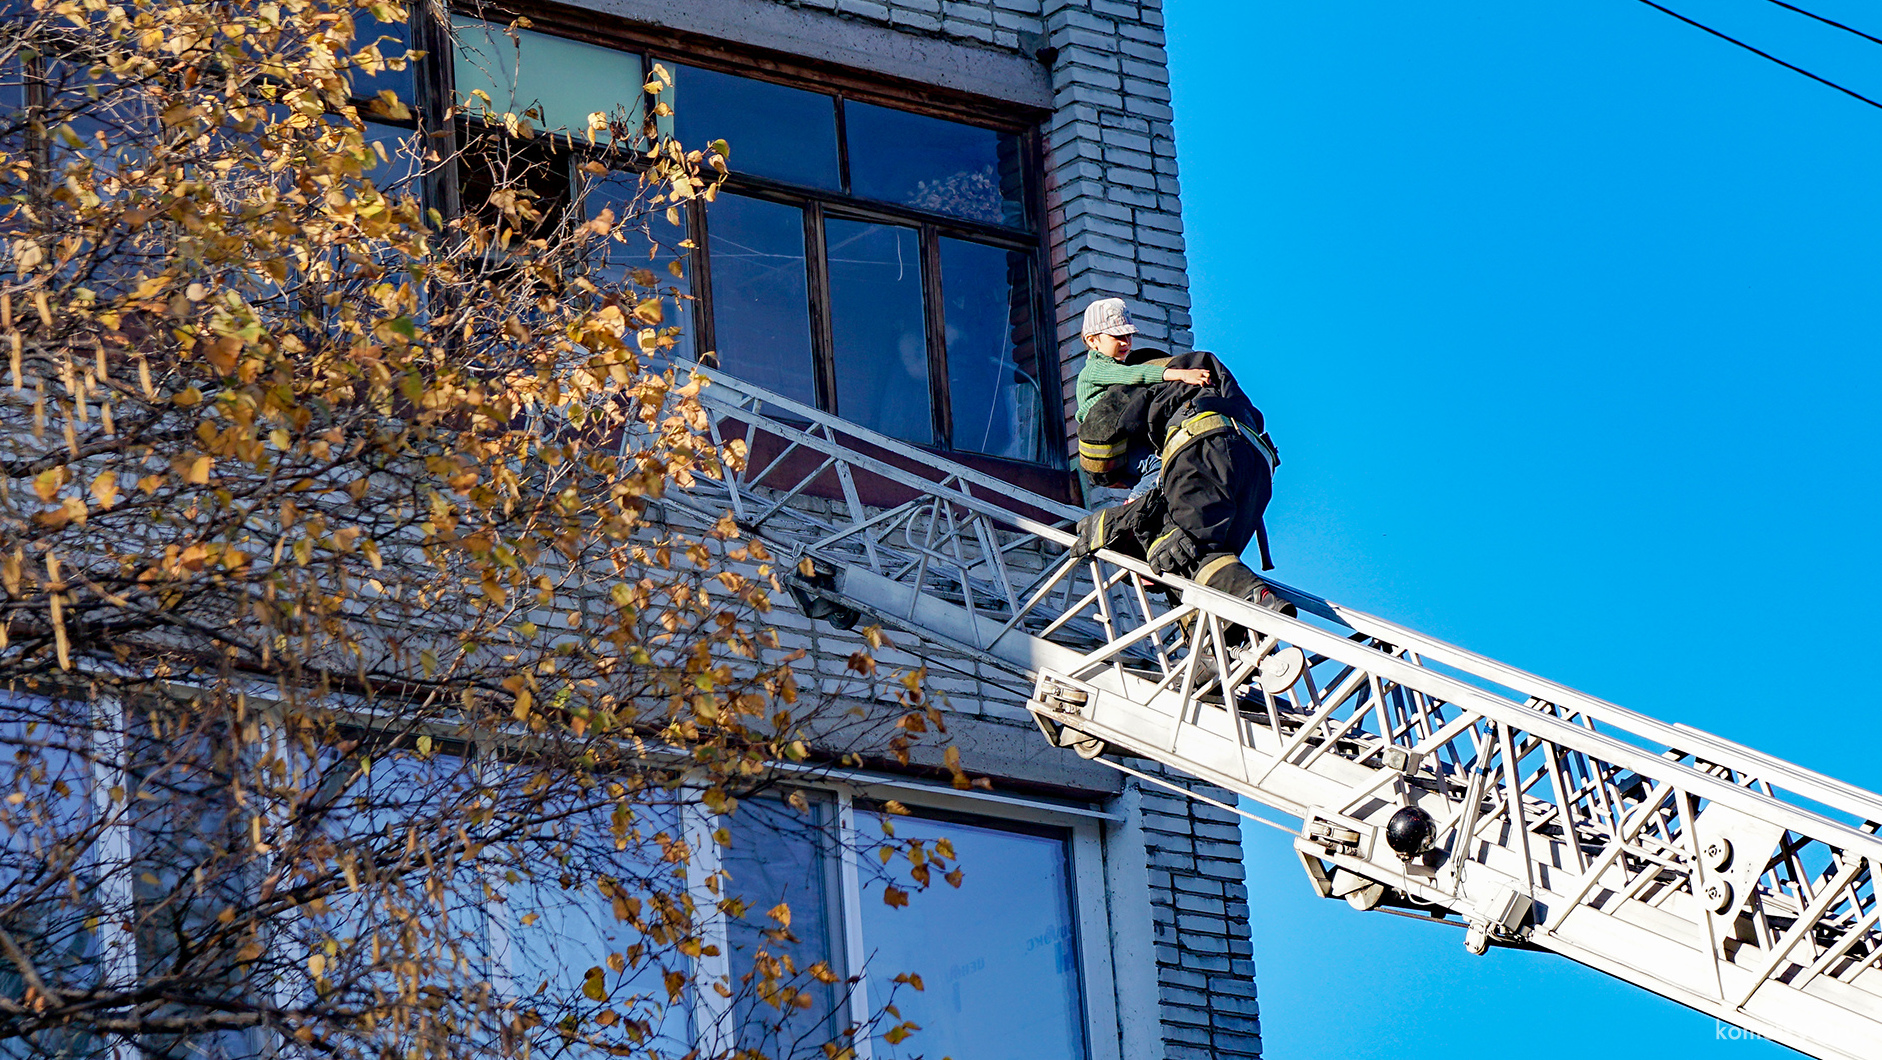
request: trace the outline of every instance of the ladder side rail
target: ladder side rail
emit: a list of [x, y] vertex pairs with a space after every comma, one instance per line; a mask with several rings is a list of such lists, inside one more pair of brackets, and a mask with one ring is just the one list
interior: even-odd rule
[[[1025, 610], [1055, 629], [1096, 622], [1100, 642], [1095, 650], [1036, 640], [989, 656], [964, 640], [951, 647], [1013, 672], [1103, 672], [1125, 705], [1146, 697], [1180, 700], [1176, 716], [1151, 708], [1175, 736], [1119, 746], [1299, 815], [1328, 802], [1317, 795], [1304, 804], [1260, 785], [1274, 770], [1252, 777], [1247, 734], [1242, 732], [1242, 777], [1228, 759], [1192, 760], [1182, 736], [1212, 712], [1192, 696], [1196, 652], [1211, 651], [1223, 672], [1232, 666], [1221, 651], [1225, 625], [1242, 626], [1315, 653], [1317, 666], [1343, 667], [1364, 689], [1355, 697], [1309, 693], [1312, 718], [1302, 718], [1296, 697], [1286, 709], [1301, 726], [1293, 739], [1280, 738], [1280, 704], [1268, 697], [1269, 723], [1290, 752], [1257, 754], [1295, 767], [1276, 781], [1292, 792], [1351, 792], [1387, 769], [1367, 764], [1385, 748], [1441, 750], [1469, 740], [1472, 781], [1450, 835], [1458, 857], [1448, 893], [1438, 880], [1410, 882], [1410, 890], [1483, 916], [1499, 880], [1554, 905], [1535, 942], [1705, 1010], [1783, 1031], [1790, 1005], [1844, 1002], [1806, 1001], [1802, 988], [1841, 962], [1846, 983], [1861, 969], [1842, 956], [1859, 945], [1872, 951], [1878, 917], [1855, 883], [1877, 863], [1882, 840], [1784, 798], [1815, 798], [1786, 780], [1810, 774], [1762, 755], [1704, 754], [1711, 742], [1594, 699], [1381, 621], [1344, 623], [1364, 635], [1357, 641], [1188, 583], [1152, 574], [1142, 563], [1102, 551], [1084, 560], [1051, 565], [1033, 583], [1049, 585], [1087, 567], [1095, 592], [1054, 604], [1045, 593], [1032, 595]], [[926, 593], [927, 562], [915, 564], [916, 583], [898, 582], [910, 621], [898, 624], [916, 634], [946, 641], [953, 611], [965, 612], [965, 629], [978, 632], [993, 616], [977, 614], [968, 571], [1003, 561], [1007, 550], [988, 543], [992, 525], [1066, 547], [1072, 535], [977, 498], [947, 475], [939, 482], [847, 450], [837, 432], [877, 445], [861, 430], [842, 426], [804, 437], [809, 447], [933, 499], [921, 541], [906, 539], [919, 556], [957, 567], [964, 606], [935, 598], [917, 622], [916, 597]], [[1779, 836], [1777, 858], [1794, 860], [1792, 887], [1768, 875], [1769, 848], [1745, 845], [1760, 871], [1751, 901], [1758, 946], [1736, 963], [1699, 899], [1708, 871], [1698, 853], [1710, 811], [1699, 812], [1699, 799], [1760, 822]], [[1650, 927], [1656, 916], [1691, 933], [1679, 946], [1707, 960], [1704, 984], [1682, 971], [1689, 958], [1660, 955], [1631, 965], [1614, 941]], [[1126, 580], [1141, 598], [1150, 584], [1181, 589], [1181, 602], [1156, 616], [1149, 607], [1114, 610], [1109, 590]], [[1149, 636], [1165, 681], [1128, 677], [1118, 665], [1121, 650]], [[1186, 612], [1196, 617], [1188, 635], [1189, 657], [1172, 662], [1158, 632]], [[1671, 746], [1700, 747], [1704, 770], [1629, 742], [1632, 737]], [[1543, 887], [1537, 874], [1560, 842], [1578, 847], [1567, 876], [1554, 869]], [[1333, 864], [1362, 875], [1392, 870], [1372, 859], [1341, 853]], [[1386, 691], [1418, 700], [1416, 717], [1400, 720], [1385, 709]], [[1714, 764], [1762, 775], [1764, 791], [1716, 774]], [[935, 466], [937, 459], [883, 438], [883, 450]], [[877, 614], [881, 583], [850, 602]], [[1620, 820], [1596, 808], [1610, 797], [1631, 805]], [[1557, 755], [1590, 782], [1565, 786]], [[1009, 582], [985, 590], [1010, 607], [1015, 595]], [[728, 415], [747, 420], [763, 414], [755, 409], [722, 404]], [[1442, 766], [1434, 755], [1441, 798], [1452, 798]], [[1027, 615], [1015, 615], [999, 632], [1017, 634]], [[1793, 1030], [1779, 1037], [1799, 1045], [1815, 1039]], [[1813, 871], [1824, 862], [1841, 869], [1832, 880]], [[1478, 879], [1465, 893], [1464, 868], [1475, 865]], [[1581, 893], [1565, 903], [1555, 895], [1563, 884]], [[1532, 701], [1519, 704], [1500, 690], [1527, 692]], [[1851, 801], [1862, 806], [1873, 797], [1850, 787]], [[1602, 855], [1592, 863], [1580, 853], [1584, 843]], [[782, 435], [789, 425], [766, 422], [762, 429]], [[1633, 795], [1633, 784], [1648, 782], [1652, 795]], [[1453, 672], [1421, 665], [1420, 652]], [[1299, 735], [1313, 734], [1320, 744], [1307, 750]], [[1551, 798], [1529, 791], [1546, 779]], [[1497, 690], [1476, 687], [1470, 678], [1488, 679]], [[1229, 684], [1249, 678], [1245, 662]], [[1778, 766], [1744, 767], [1755, 759]], [[1388, 640], [1391, 651], [1365, 641]], [[1849, 812], [1829, 799], [1817, 804]], [[1811, 869], [1799, 860], [1808, 847]]]
[[[1691, 767], [1664, 759], [1641, 760], [1642, 751], [1565, 721], [1506, 703], [1504, 711], [1482, 710], [1484, 694], [1452, 679], [1437, 694], [1477, 694], [1452, 706], [1467, 712], [1446, 728], [1454, 739], [1486, 740], [1475, 752], [1476, 766], [1461, 820], [1455, 819], [1451, 849], [1461, 854], [1449, 892], [1435, 880], [1396, 879], [1392, 870], [1359, 854], [1328, 853], [1336, 867], [1364, 875], [1385, 872], [1384, 879], [1442, 905], [1460, 903], [1469, 916], [1481, 916], [1494, 899], [1498, 879], [1549, 904], [1535, 943], [1608, 971], [1625, 968], [1624, 978], [1705, 1011], [1769, 1029], [1793, 1044], [1810, 1047], [1815, 1039], [1787, 1029], [1779, 1013], [1804, 1003], [1801, 988], [1779, 976], [1833, 964], [1824, 947], [1874, 947], [1873, 920], [1842, 908], [1855, 893], [1849, 876], [1809, 899], [1803, 916], [1785, 915], [1774, 925], [1749, 892], [1743, 896], [1756, 918], [1761, 945], [1735, 959], [1699, 896], [1711, 872], [1701, 863], [1698, 800], [1738, 789]], [[1526, 820], [1532, 808], [1546, 814], [1552, 803], [1521, 794], [1543, 774], [1516, 764], [1538, 754], [1553, 756], [1558, 750], [1589, 756], [1596, 770], [1629, 769], [1647, 781], [1646, 765], [1667, 772], [1614, 826], [1599, 861], [1582, 872], [1551, 870], [1551, 886], [1539, 888], [1533, 870], [1548, 863], [1527, 848], [1537, 836], [1546, 844], [1583, 841], [1567, 827], [1559, 838], [1540, 833], [1541, 820]], [[1165, 754], [1154, 742], [1130, 742], [1124, 748], [1301, 816], [1320, 805], [1299, 802], [1197, 764], [1175, 750]], [[1598, 940], [1619, 931], [1651, 931], [1653, 916], [1684, 925], [1683, 957], [1626, 958], [1628, 951], [1603, 949]], [[1831, 834], [1811, 828], [1808, 811], [1788, 811], [1779, 833], [1800, 829], [1800, 844], [1814, 845], [1831, 865], [1874, 864], [1869, 857], [1845, 849], [1848, 831], [1829, 821]], [[1585, 926], [1567, 935], [1555, 934], [1571, 913], [1579, 911], [1613, 925], [1589, 935]], [[1769, 848], [1747, 848], [1739, 854], [1761, 869], [1767, 862]], [[1465, 892], [1462, 868], [1477, 866], [1477, 883]], [[1344, 752], [1349, 767], [1360, 765], [1371, 751]], [[1557, 745], [1550, 737], [1572, 736], [1580, 747]], [[1355, 704], [1354, 718], [1372, 713], [1364, 700]], [[1374, 672], [1364, 678], [1369, 686], [1393, 674]], [[1840, 1056], [1855, 1055], [1841, 1045], [1829, 1045]], [[1467, 812], [1487, 803], [1488, 817]], [[1764, 996], [1757, 1013], [1743, 1007]], [[1624, 762], [1603, 761], [1613, 749]], [[1550, 896], [1572, 888], [1566, 901]], [[1621, 879], [1606, 878], [1618, 863]]]
[[1426, 693], [1489, 719], [1507, 724], [1646, 777], [1674, 781], [1682, 790], [1774, 824], [1816, 834], [1821, 839], [1837, 838], [1846, 849], [1867, 850], [1870, 858], [1882, 858], [1882, 838], [1770, 795], [1742, 787], [1691, 766], [1659, 756], [1596, 730], [1587, 729], [1555, 716], [1529, 709], [1445, 674], [1430, 670], [1213, 590], [1194, 584], [1185, 587], [1185, 600], [1206, 611], [1309, 650]]
[[823, 439], [817, 439], [777, 421], [763, 409], [745, 406], [714, 396], [713, 389], [729, 390], [769, 408], [780, 408], [793, 417], [816, 423], [860, 441], [940, 471], [944, 478], [953, 477], [1069, 521], [1082, 518], [1086, 511], [1026, 490], [907, 443], [759, 388], [729, 375], [687, 362], [675, 362], [677, 367], [693, 370], [709, 379], [712, 386], [700, 390], [698, 397], [702, 404], [717, 405], [733, 416], [757, 416], [767, 418], [766, 430], [791, 429], [790, 437], [826, 452], [840, 452], [852, 464], [904, 484], [937, 490], [973, 509], [1005, 518], [1016, 515], [959, 489], [902, 470]]
[[[980, 540], [992, 539], [995, 527], [1004, 526], [1063, 547], [1071, 546], [1075, 535], [1010, 510], [994, 502], [853, 451], [839, 443], [788, 424], [766, 419], [761, 430], [835, 460], [839, 470], [846, 464], [974, 514], [973, 533]], [[833, 428], [906, 457], [943, 468], [947, 476], [973, 481], [977, 477], [997, 486], [1002, 484], [893, 439], [846, 424]], [[1007, 597], [1016, 580], [1006, 570], [1009, 549], [996, 549], [982, 554], [981, 561], [994, 571], [994, 580], [981, 591], [993, 599]], [[763, 418], [765, 412], [716, 397], [707, 388], [698, 399], [713, 412], [747, 421]], [[1076, 520], [1085, 512], [1008, 485], [1004, 491], [1029, 506]], [[823, 539], [829, 543], [859, 535], [882, 521], [885, 513], [843, 526], [830, 526]], [[1110, 562], [1135, 576], [1161, 582], [1171, 581], [1154, 574], [1142, 561], [1107, 553]], [[1049, 568], [1044, 572], [1028, 572], [1027, 582], [1058, 581], [1065, 572]], [[792, 415], [825, 417], [824, 413], [778, 398]], [[905, 554], [912, 548], [919, 556], [936, 557], [940, 555], [911, 541], [907, 550], [880, 544]], [[777, 487], [795, 494], [809, 484], [801, 480]], [[825, 461], [802, 478], [807, 479], [823, 474], [830, 465]], [[913, 563], [912, 568], [925, 574], [927, 568]], [[1035, 609], [1044, 599], [1029, 600]], [[879, 572], [892, 576], [894, 572], [879, 568]], [[743, 383], [727, 389], [746, 389]]]
[[[1494, 722], [1498, 721], [1529, 732], [1553, 746], [1595, 759], [1604, 770], [1624, 769], [1644, 778], [1666, 780], [1698, 797], [1732, 807], [1751, 816], [1837, 846], [1882, 850], [1874, 836], [1777, 797], [1746, 789], [1707, 773], [1565, 720], [1516, 705], [1446, 675], [1437, 673], [1251, 606], [1242, 601], [1193, 586], [1189, 594], [1215, 615], [1259, 629], [1263, 624], [1285, 623], [1294, 633], [1284, 639], [1356, 668], [1373, 670], [1396, 682]], [[1148, 755], [1176, 768], [1184, 768], [1185, 762], [1156, 754]], [[1602, 822], [1591, 814], [1588, 824], [1597, 828]], [[1260, 791], [1246, 792], [1259, 799]]]
[[[855, 452], [836, 441], [809, 433], [789, 424], [766, 419], [763, 431], [828, 458], [792, 483], [777, 487], [793, 496], [809, 486], [810, 482], [833, 466], [840, 475], [853, 468], [867, 472], [949, 506], [948, 521], [955, 521], [954, 508], [970, 512], [973, 516], [971, 533], [977, 541], [990, 540], [1001, 526], [1064, 547], [1073, 542], [1072, 533], [1041, 523], [989, 500]], [[973, 473], [970, 468], [952, 467], [944, 460], [865, 430], [843, 428], [872, 445], [878, 444], [931, 466], [942, 465], [950, 477], [961, 478]], [[1007, 550], [997, 549], [983, 553], [980, 559], [993, 573], [993, 581], [980, 591], [994, 600], [1007, 596], [1015, 579], [1006, 569], [1010, 557]], [[1076, 521], [1084, 512], [1010, 486], [1007, 491], [1029, 506]], [[854, 536], [873, 549], [888, 543], [874, 544], [863, 534], [885, 519], [886, 513], [833, 528], [826, 538], [831, 542]], [[723, 416], [750, 420], [763, 418], [763, 413], [716, 398], [706, 389], [700, 396], [701, 404]], [[910, 539], [909, 545], [923, 555], [937, 554]], [[768, 517], [790, 509], [775, 503], [767, 513]], [[971, 531], [956, 526], [955, 535], [963, 536]], [[878, 566], [879, 573], [894, 574], [884, 566]]]
[[[1088, 512], [1020, 488], [902, 441], [844, 421], [812, 407], [689, 362], [676, 362], [677, 367], [704, 375], [712, 385], [700, 390], [697, 400], [711, 412], [743, 421], [763, 420], [762, 430], [794, 445], [837, 458], [839, 466], [845, 464], [966, 509], [991, 522], [1067, 548], [1073, 543], [1075, 535], [1059, 527], [1047, 525], [992, 501], [945, 483], [950, 479], [983, 487], [998, 496], [1073, 523]], [[857, 452], [835, 439], [838, 433], [942, 472], [939, 482]], [[1270, 584], [1318, 616], [1351, 627], [1340, 617], [1337, 606], [1315, 595], [1270, 579]], [[1173, 582], [1151, 572], [1145, 563], [1110, 554], [1109, 560], [1153, 582]], [[769, 411], [775, 407], [826, 432], [820, 435], [774, 418]], [[1004, 557], [988, 556], [988, 563], [1004, 565]], [[729, 398], [713, 391], [728, 391], [736, 397]], [[737, 489], [729, 480], [725, 487]]]
[[1346, 623], [1356, 630], [1548, 703], [1567, 707], [1670, 748], [1677, 748], [1738, 772], [1754, 774], [1782, 788], [1866, 820], [1882, 820], [1882, 801], [1876, 794], [1685, 724], [1663, 722], [1619, 705], [1352, 608], [1330, 604]]

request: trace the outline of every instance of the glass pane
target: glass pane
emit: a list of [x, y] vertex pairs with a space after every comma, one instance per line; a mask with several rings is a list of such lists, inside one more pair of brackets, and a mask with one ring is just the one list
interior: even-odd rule
[[[354, 31], [351, 48], [355, 55], [369, 47], [376, 47], [382, 58], [390, 58], [404, 55], [411, 48], [411, 33], [409, 23], [389, 23], [380, 21], [362, 8], [353, 11]], [[385, 69], [375, 75], [356, 68], [350, 69], [347, 73], [355, 97], [370, 98], [385, 90], [393, 91], [400, 100], [409, 104], [415, 100], [415, 74], [410, 61], [402, 71]]]
[[120, 191], [111, 180], [121, 171], [132, 169], [142, 160], [149, 145], [149, 133], [156, 123], [147, 93], [121, 85], [107, 70], [94, 75], [91, 67], [58, 61], [46, 63], [45, 75], [50, 114], [49, 128], [63, 122], [86, 144], [82, 150], [73, 149], [61, 135], [50, 138], [54, 169], [66, 169], [76, 163], [89, 163], [95, 180], [92, 189], [107, 197]]
[[838, 416], [895, 437], [923, 444], [933, 443], [918, 233], [916, 229], [846, 220], [826, 221], [826, 240], [831, 299]]
[[[642, 97], [642, 66], [638, 55], [537, 32], [519, 29], [513, 41], [503, 26], [455, 15], [452, 22], [456, 44], [454, 71], [456, 98], [461, 102], [476, 89], [489, 94], [493, 112], [538, 112], [531, 119], [537, 127], [585, 141], [589, 113], [597, 111], [638, 124]], [[468, 106], [473, 113], [484, 106], [479, 99]]]
[[[461, 757], [442, 753], [420, 758], [407, 750], [385, 748], [370, 756], [370, 772], [354, 774], [343, 768], [328, 771], [345, 785], [322, 795], [319, 810], [323, 829], [342, 851], [366, 851], [383, 836], [414, 830], [429, 844], [453, 835], [456, 824], [476, 800], [479, 782], [474, 765]], [[426, 911], [425, 927], [467, 960], [480, 960], [488, 952], [481, 877], [475, 867], [454, 854], [458, 860], [433, 862], [404, 875], [401, 886], [441, 888], [444, 917], [438, 917], [436, 908]], [[400, 891], [391, 885], [395, 871], [383, 868], [364, 875], [360, 891], [339, 893], [328, 899], [328, 913], [308, 918], [316, 936], [341, 942], [369, 937], [387, 915], [384, 907], [395, 902]]]
[[[188, 943], [214, 934], [221, 910], [244, 908], [257, 881], [257, 863], [228, 853], [244, 849], [247, 820], [235, 797], [238, 764], [236, 748], [207, 731], [182, 710], [152, 705], [146, 713], [132, 712], [125, 755], [131, 794], [127, 801], [136, 969], [145, 981], [173, 976], [191, 983], [191, 1000], [168, 1000], [151, 1015], [183, 1022], [198, 1011], [240, 1006], [252, 986], [234, 951], [225, 944], [199, 950]], [[145, 1055], [208, 1059], [254, 1057], [260, 1053], [259, 1036], [243, 1030], [188, 1030], [148, 1036], [143, 1041]]]
[[[0, 892], [17, 905], [4, 927], [47, 985], [72, 994], [97, 987], [102, 969], [97, 925], [108, 910], [98, 898], [100, 845], [91, 837], [93, 776], [87, 745], [92, 732], [91, 705], [0, 691], [0, 787], [21, 801], [0, 802]], [[83, 1020], [72, 1029], [57, 1026], [0, 1041], [0, 1057], [62, 1060], [106, 1054], [106, 1043], [83, 1030]], [[16, 962], [0, 959], [0, 998], [17, 1005], [25, 1000], [28, 983]], [[63, 859], [62, 851], [90, 850], [74, 863]]]
[[17, 58], [10, 58], [0, 64], [0, 152], [12, 154], [23, 150], [25, 144], [24, 125], [25, 95], [23, 68]]
[[416, 180], [421, 171], [422, 141], [420, 135], [411, 129], [369, 122], [364, 124], [367, 145], [374, 150], [377, 161], [364, 175], [382, 192], [393, 196], [404, 194], [417, 196], [422, 192]]
[[[1079, 971], [1065, 843], [1059, 839], [961, 824], [900, 817], [894, 820], [897, 839], [948, 837], [965, 873], [960, 889], [937, 883], [898, 909], [884, 904], [880, 880], [865, 885], [861, 903], [871, 1010], [890, 1002], [921, 1029], [905, 1045], [906, 1052], [980, 1060], [1078, 1060], [1084, 1056]], [[893, 976], [907, 972], [921, 975], [925, 991], [902, 988], [890, 995]]]
[[[818, 982], [810, 971], [819, 961], [833, 968], [834, 863], [824, 836], [826, 805], [812, 802], [806, 815], [773, 800], [751, 799], [725, 820], [732, 842], [724, 851], [723, 866], [730, 876], [727, 893], [746, 902], [748, 913], [727, 923], [734, 994], [734, 1013], [740, 1049], [759, 1049], [774, 1060], [797, 1056], [820, 1057], [834, 1030], [829, 1021], [838, 999], [830, 984]], [[781, 963], [779, 989], [788, 988], [808, 994], [810, 1006], [767, 1004], [745, 977], [754, 973], [760, 950]], [[788, 937], [777, 931], [779, 923], [768, 914], [782, 903], [789, 909]]]
[[726, 371], [766, 389], [807, 404], [816, 405], [807, 287], [803, 213], [800, 208], [722, 193], [707, 210], [715, 338], [719, 363]]
[[1045, 405], [1038, 347], [1033, 329], [1030, 254], [943, 237], [940, 241], [953, 448], [1019, 460], [1038, 461], [1045, 459]]
[[1023, 226], [1026, 222], [1019, 136], [848, 100], [844, 104], [852, 192], [857, 196], [905, 205], [986, 223]]
[[735, 172], [829, 190], [840, 190], [834, 105], [831, 96], [718, 72], [681, 66], [674, 69], [675, 85], [667, 99], [674, 108], [675, 135], [686, 149], [700, 149], [712, 140], [725, 139], [730, 147], [729, 165]]
[[679, 224], [669, 222], [665, 205], [647, 207], [638, 176], [622, 173], [612, 173], [591, 183], [583, 197], [584, 217], [593, 220], [605, 209], [612, 211], [619, 229], [602, 250], [590, 279], [605, 288], [616, 288], [633, 280], [643, 298], [650, 288], [662, 297], [663, 331], [677, 327], [672, 355], [688, 360], [695, 360], [690, 279], [690, 248], [680, 245], [689, 239], [686, 205], [678, 205]]
[[[60, 61], [48, 61], [43, 68], [50, 114], [47, 128], [68, 125], [82, 146], [74, 147], [63, 132], [48, 138], [54, 184], [74, 180], [108, 202], [130, 194], [121, 178], [145, 165], [159, 125], [150, 95], [140, 87], [119, 82], [107, 69]], [[122, 293], [141, 267], [160, 272], [159, 259], [168, 253], [156, 228], [148, 226], [138, 232], [115, 232], [96, 253], [81, 255], [61, 272], [73, 282], [95, 290]], [[239, 182], [251, 175], [237, 172], [228, 179]]]
[[[669, 1002], [664, 973], [691, 973], [690, 962], [671, 945], [654, 942], [615, 915], [614, 893], [644, 901], [657, 893], [682, 904], [686, 888], [684, 870], [662, 860], [656, 834], [678, 834], [677, 812], [671, 807], [645, 806], [621, 811], [625, 849], [617, 850], [612, 807], [569, 807], [568, 815], [517, 846], [528, 860], [530, 876], [507, 889], [503, 915], [510, 946], [510, 976], [522, 1003], [553, 1025], [570, 1013], [592, 1009], [581, 993], [589, 969], [604, 968], [605, 1006], [650, 1026], [650, 1039], [642, 1046], [672, 1057], [687, 1052], [691, 1042], [690, 997]], [[650, 955], [616, 975], [612, 959], [628, 962], [637, 945]], [[608, 1039], [609, 1033], [591, 1024], [584, 1029]], [[656, 959], [663, 957], [679, 961], [666, 967]]]

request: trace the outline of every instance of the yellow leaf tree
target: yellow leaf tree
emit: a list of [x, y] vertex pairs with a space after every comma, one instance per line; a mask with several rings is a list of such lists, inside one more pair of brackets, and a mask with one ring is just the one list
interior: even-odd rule
[[[681, 335], [675, 248], [608, 270], [649, 222], [714, 196], [727, 145], [690, 150], [659, 134], [663, 103], [589, 116], [585, 176], [632, 193], [590, 212], [544, 196], [535, 117], [469, 98], [429, 112], [387, 90], [362, 104], [357, 86], [422, 58], [374, 29], [407, 22], [403, 6], [338, 0], [18, 0], [0, 5], [0, 584], [0, 836], [0, 1050], [107, 1056], [124, 1049], [240, 1057], [286, 1048], [336, 1057], [507, 1056], [565, 1050], [678, 1056], [710, 1042], [672, 1014], [704, 997], [748, 993], [785, 1016], [840, 976], [790, 957], [789, 907], [753, 913], [710, 851], [724, 836], [709, 823], [817, 764], [844, 761], [826, 695], [801, 694], [767, 614], [779, 585], [771, 556], [730, 521], [692, 526], [663, 515], [659, 498], [744, 459], [703, 433], [699, 381], [667, 358]], [[896, 751], [940, 725], [915, 676], [877, 674], [865, 658], [854, 683], [910, 720], [880, 737]], [[716, 964], [709, 920], [747, 918], [779, 946], [742, 973]], [[841, 1055], [859, 1029], [837, 1022], [816, 1040]], [[409, 136], [375, 136], [372, 118], [406, 122]]]

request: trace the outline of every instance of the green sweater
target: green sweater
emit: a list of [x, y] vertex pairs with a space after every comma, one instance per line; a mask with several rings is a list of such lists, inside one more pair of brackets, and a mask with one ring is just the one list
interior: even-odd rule
[[1142, 385], [1161, 381], [1166, 367], [1161, 364], [1126, 365], [1095, 352], [1089, 352], [1076, 380], [1075, 391], [1076, 403], [1076, 419], [1082, 422], [1092, 407], [1107, 388], [1119, 385]]

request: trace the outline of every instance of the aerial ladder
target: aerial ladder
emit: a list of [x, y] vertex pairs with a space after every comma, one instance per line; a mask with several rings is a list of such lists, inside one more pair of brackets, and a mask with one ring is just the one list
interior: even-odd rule
[[715, 440], [743, 439], [750, 455], [744, 467], [666, 498], [710, 520], [726, 513], [793, 563], [790, 590], [810, 617], [900, 629], [1025, 703], [1047, 741], [1159, 784], [1130, 760], [1150, 760], [1302, 821], [1293, 848], [1319, 895], [1463, 927], [1470, 952], [1498, 945], [1551, 951], [1816, 1057], [1870, 1060], [1882, 1055], [1881, 796], [1684, 725], [1664, 723], [1384, 620], [1281, 585], [1301, 617], [1285, 617], [1106, 551], [1075, 558], [1071, 524], [1086, 513], [707, 368], [701, 396]]

